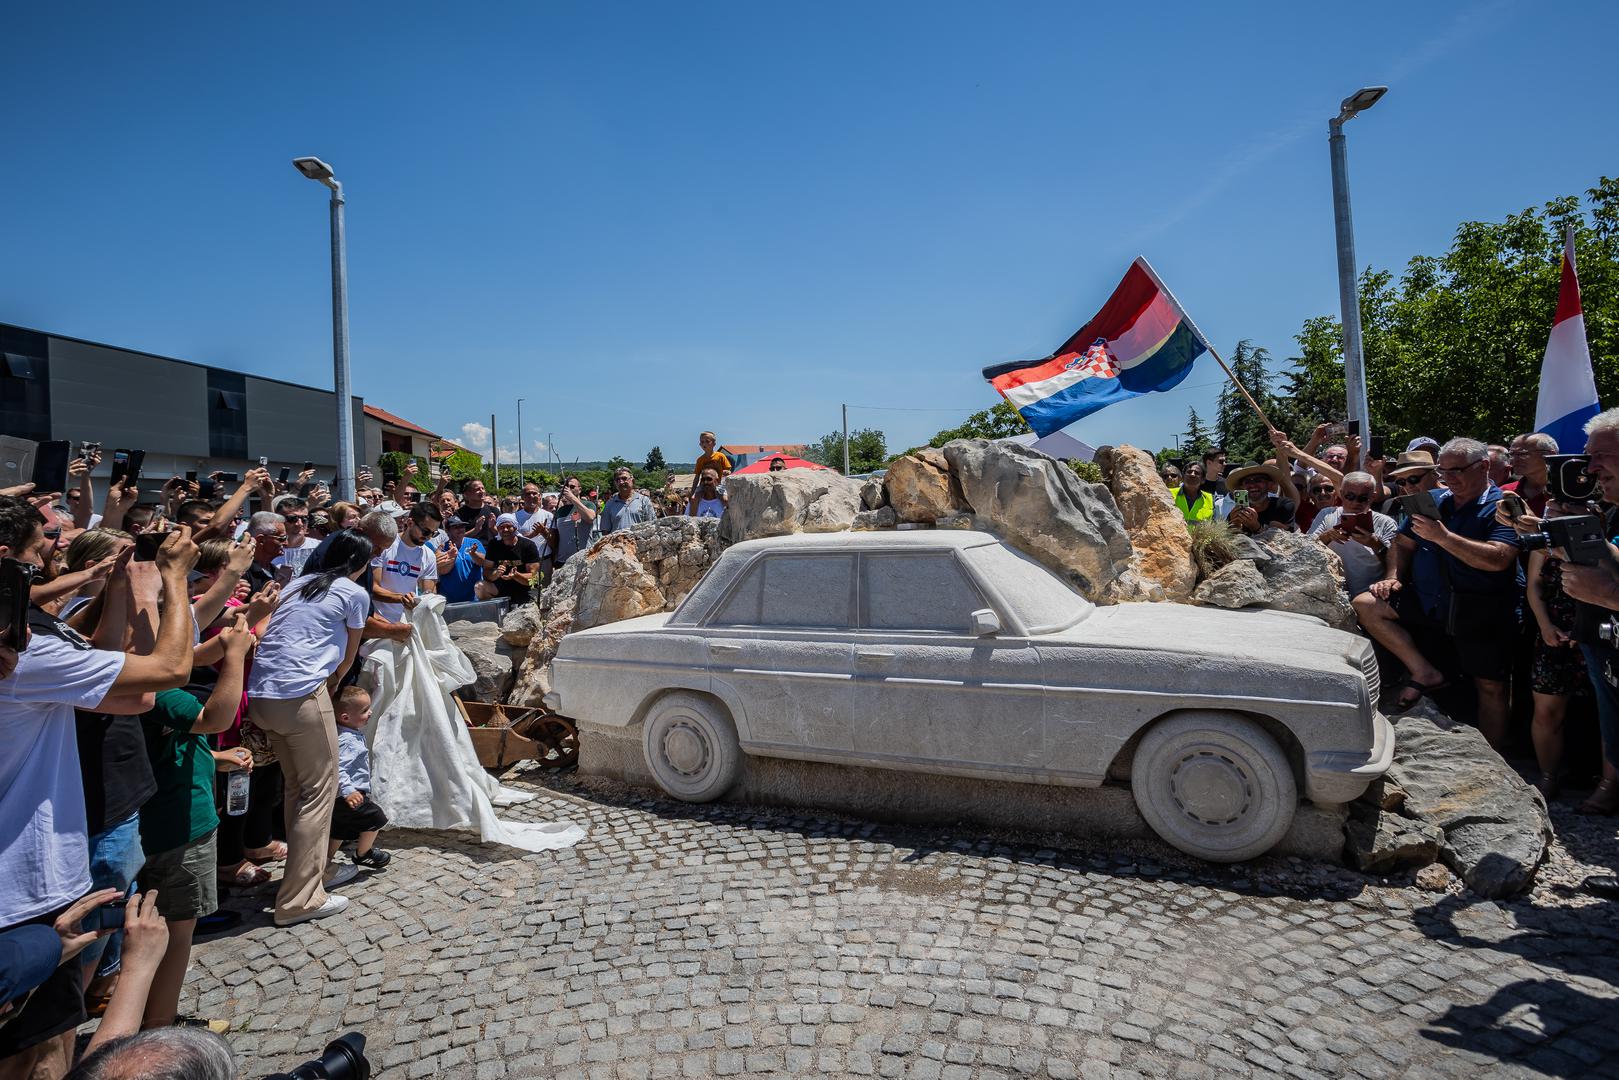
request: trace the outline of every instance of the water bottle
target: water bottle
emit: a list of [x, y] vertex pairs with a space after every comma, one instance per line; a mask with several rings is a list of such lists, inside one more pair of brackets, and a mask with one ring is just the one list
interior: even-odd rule
[[229, 774], [226, 799], [226, 813], [230, 816], [240, 816], [246, 813], [249, 801], [250, 775], [247, 771], [234, 771]]

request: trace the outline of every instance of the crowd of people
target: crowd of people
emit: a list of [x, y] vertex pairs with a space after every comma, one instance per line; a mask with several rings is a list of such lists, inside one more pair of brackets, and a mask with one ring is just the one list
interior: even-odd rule
[[179, 1015], [193, 934], [228, 929], [242, 918], [219, 907], [220, 890], [274, 887], [273, 919], [281, 927], [342, 915], [349, 901], [337, 890], [387, 866], [391, 855], [378, 841], [388, 817], [372, 798], [365, 733], [372, 702], [355, 680], [367, 643], [409, 640], [411, 612], [429, 592], [453, 602], [528, 601], [560, 566], [604, 535], [671, 513], [719, 517], [731, 463], [706, 431], [692, 492], [639, 492], [630, 469], [616, 470], [607, 499], [570, 476], [550, 493], [528, 482], [513, 496], [496, 499], [477, 477], [458, 484], [436, 469], [425, 484], [414, 464], [381, 485], [362, 467], [354, 502], [336, 500], [311, 471], [277, 480], [262, 466], [240, 477], [170, 478], [154, 495], [125, 480], [96, 491], [94, 443], [71, 465], [66, 492], [34, 492], [29, 485], [0, 492], [0, 572], [27, 597], [17, 623], [0, 643], [0, 811], [11, 837], [0, 850], [0, 1077], [59, 1078], [73, 1066], [76, 1030], [92, 1015], [101, 1019], [78, 1073], [99, 1075], [100, 1061], [121, 1045], [207, 1054], [206, 1044], [152, 1033], [221, 1030], [218, 1019]]
[[[1461, 705], [1494, 747], [1506, 747], [1515, 698], [1526, 706], [1540, 789], [1549, 800], [1558, 794], [1570, 765], [1565, 759], [1565, 724], [1574, 698], [1593, 698], [1601, 739], [1600, 781], [1577, 809], [1598, 815], [1619, 812], [1619, 652], [1595, 630], [1576, 627], [1578, 609], [1619, 611], [1619, 590], [1609, 590], [1609, 558], [1588, 566], [1574, 563], [1557, 536], [1542, 536], [1548, 521], [1580, 515], [1604, 538], [1619, 536], [1619, 410], [1608, 410], [1589, 422], [1584, 460], [1561, 458], [1556, 440], [1543, 433], [1523, 433], [1500, 445], [1466, 438], [1414, 438], [1398, 455], [1363, 454], [1359, 437], [1334, 438], [1334, 425], [1319, 425], [1302, 449], [1277, 430], [1270, 433], [1275, 453], [1264, 461], [1230, 467], [1224, 449], [1210, 447], [1198, 459], [1164, 467], [1162, 475], [1187, 523], [1222, 522], [1250, 536], [1271, 529], [1298, 531], [1328, 547], [1340, 559], [1347, 591], [1362, 630], [1375, 642], [1394, 697], [1387, 711], [1406, 712], [1426, 696], [1466, 687], [1472, 698]], [[1572, 477], [1585, 477], [1565, 485], [1550, 472], [1554, 462]]]

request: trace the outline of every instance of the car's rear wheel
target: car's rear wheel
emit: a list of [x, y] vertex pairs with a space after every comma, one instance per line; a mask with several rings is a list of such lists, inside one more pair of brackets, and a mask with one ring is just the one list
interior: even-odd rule
[[735, 783], [742, 764], [742, 753], [733, 721], [720, 703], [698, 693], [676, 692], [657, 700], [643, 724], [643, 744], [645, 760], [656, 782], [669, 795], [688, 802], [708, 802], [720, 797]]
[[1235, 862], [1258, 857], [1274, 846], [1289, 831], [1297, 806], [1297, 787], [1287, 755], [1261, 724], [1241, 716], [1217, 712], [1185, 712], [1168, 717], [1148, 730], [1137, 747], [1130, 770], [1134, 800], [1146, 821], [1164, 841], [1191, 855], [1214, 862]]

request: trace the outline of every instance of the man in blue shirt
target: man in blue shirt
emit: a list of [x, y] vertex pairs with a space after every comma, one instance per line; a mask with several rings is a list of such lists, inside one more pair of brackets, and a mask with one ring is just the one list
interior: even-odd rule
[[1441, 448], [1437, 471], [1448, 488], [1432, 491], [1439, 517], [1412, 514], [1396, 536], [1394, 570], [1352, 601], [1365, 631], [1404, 663], [1409, 676], [1401, 690], [1394, 712], [1407, 711], [1427, 693], [1447, 687], [1445, 667], [1471, 677], [1478, 697], [1477, 725], [1492, 745], [1499, 746], [1505, 734], [1509, 700], [1507, 676], [1512, 667], [1523, 581], [1514, 529], [1495, 520], [1501, 492], [1488, 478], [1487, 445], [1473, 439], [1455, 438]]
[[450, 603], [470, 602], [475, 599], [475, 584], [482, 579], [482, 570], [470, 553], [485, 554], [485, 547], [480, 541], [470, 536], [468, 522], [452, 515], [444, 520], [444, 527], [449, 539], [445, 549], [438, 554], [438, 591]]

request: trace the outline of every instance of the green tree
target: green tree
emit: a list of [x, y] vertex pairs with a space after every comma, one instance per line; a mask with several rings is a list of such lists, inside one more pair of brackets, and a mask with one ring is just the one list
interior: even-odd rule
[[[889, 459], [884, 433], [876, 429], [867, 428], [849, 432], [849, 462], [851, 474], [865, 473], [884, 467]], [[811, 460], [841, 471], [843, 460], [843, 434], [840, 430], [828, 433], [810, 445], [805, 457]]]
[[1213, 440], [1206, 426], [1195, 408], [1189, 408], [1188, 427], [1183, 434], [1182, 455], [1189, 460], [1199, 457], [1213, 445]]
[[655, 445], [648, 453], [645, 460], [644, 471], [648, 473], [662, 473], [668, 470], [660, 447]]
[[[1215, 426], [1219, 444], [1225, 448], [1231, 462], [1259, 461], [1270, 455], [1272, 450], [1267, 427], [1235, 385], [1228, 379], [1222, 387], [1218, 399]], [[1238, 342], [1228, 362], [1231, 370], [1275, 423], [1281, 423], [1274, 414], [1279, 414], [1278, 403], [1271, 391], [1273, 376], [1268, 367], [1270, 358], [1267, 350], [1245, 339]]]
[[959, 426], [939, 431], [929, 442], [929, 446], [940, 447], [951, 440], [966, 438], [991, 439], [1001, 439], [1023, 434], [1032, 430], [1012, 405], [1003, 399], [989, 409], [973, 413]]

